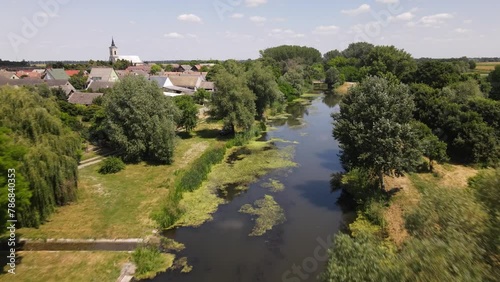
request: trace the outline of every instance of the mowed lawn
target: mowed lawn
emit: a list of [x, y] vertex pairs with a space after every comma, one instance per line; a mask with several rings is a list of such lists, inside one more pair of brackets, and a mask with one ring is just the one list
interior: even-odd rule
[[58, 208], [48, 221], [37, 229], [33, 228], [24, 228], [19, 230], [20, 236], [24, 238], [69, 238], [73, 239], [106, 238], [112, 239], [129, 238], [142, 238], [151, 235], [156, 223], [151, 219], [152, 212], [158, 207], [159, 203], [168, 193], [177, 175], [177, 171], [186, 167], [209, 147], [220, 141], [216, 140], [218, 124], [205, 124], [199, 126], [191, 138], [184, 138], [179, 141], [175, 151], [175, 160], [173, 165], [151, 165], [144, 163], [127, 165], [125, 170], [113, 175], [102, 175], [97, 172], [99, 164], [84, 168], [79, 171], [79, 197], [77, 201], [67, 206]]
[[[19, 261], [16, 267], [16, 274], [14, 275], [7, 273], [0, 275], [0, 282], [7, 281], [29, 282], [40, 281], [48, 282], [65, 281], [80, 282], [97, 281], [115, 281], [119, 276], [124, 263], [128, 262], [130, 258], [130, 254], [126, 252], [18, 252]], [[5, 265], [4, 271], [9, 268]]]

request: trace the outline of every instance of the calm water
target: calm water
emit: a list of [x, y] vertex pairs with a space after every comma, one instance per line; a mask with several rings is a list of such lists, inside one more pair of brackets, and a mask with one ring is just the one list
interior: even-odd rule
[[[177, 256], [186, 256], [193, 268], [191, 273], [168, 272], [157, 276], [153, 281], [227, 282], [284, 281], [314, 281], [325, 265], [325, 246], [333, 234], [337, 233], [353, 215], [342, 208], [336, 202], [341, 192], [331, 193], [329, 185], [330, 174], [342, 169], [338, 156], [339, 151], [338, 144], [332, 137], [331, 112], [338, 111], [337, 98], [330, 96], [315, 99], [310, 107], [294, 106], [287, 110], [299, 120], [293, 118], [275, 124], [276, 130], [269, 133], [267, 138], [280, 138], [297, 142], [295, 160], [300, 166], [287, 171], [273, 172], [252, 185], [248, 191], [233, 197], [229, 203], [221, 206], [214, 216], [214, 220], [206, 223], [198, 228], [180, 228], [167, 235], [186, 245], [186, 249]], [[250, 215], [237, 212], [241, 206], [261, 198], [266, 194], [272, 195], [285, 212], [287, 221], [260, 237], [248, 237], [254, 225]], [[260, 184], [271, 177], [278, 179], [287, 187], [283, 192], [272, 193], [267, 189], [261, 188]], [[306, 125], [297, 126], [301, 121]]]

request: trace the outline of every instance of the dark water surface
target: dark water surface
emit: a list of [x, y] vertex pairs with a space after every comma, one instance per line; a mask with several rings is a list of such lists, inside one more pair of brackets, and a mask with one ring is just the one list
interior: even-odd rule
[[[329, 182], [331, 173], [342, 170], [338, 155], [339, 151], [338, 144], [332, 137], [332, 124], [331, 113], [338, 110], [338, 99], [325, 95], [314, 100], [311, 106], [292, 105], [287, 111], [296, 117], [274, 124], [277, 129], [268, 133], [267, 138], [277, 138], [300, 142], [295, 146], [296, 152], [294, 160], [299, 166], [290, 170], [274, 172], [264, 177], [258, 182], [251, 185], [249, 190], [232, 198], [228, 204], [221, 205], [218, 211], [213, 215], [214, 219], [198, 228], [180, 228], [166, 235], [186, 245], [186, 249], [177, 255], [179, 257], [186, 256], [193, 269], [190, 273], [184, 274], [177, 271], [159, 274], [153, 281], [227, 282], [282, 281], [317, 281], [316, 277], [325, 268], [326, 248], [332, 235], [338, 232], [353, 214], [343, 209], [336, 201], [341, 192], [331, 193]], [[251, 215], [237, 212], [243, 204], [250, 204], [267, 194], [272, 195], [285, 212], [286, 222], [275, 227], [260, 237], [248, 237], [254, 225]], [[270, 178], [277, 179], [286, 186], [284, 192], [272, 193], [260, 185]], [[298, 121], [302, 121], [304, 125], [300, 126]]]

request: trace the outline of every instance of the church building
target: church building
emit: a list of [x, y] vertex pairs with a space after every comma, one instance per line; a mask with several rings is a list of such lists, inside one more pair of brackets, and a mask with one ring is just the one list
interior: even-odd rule
[[128, 55], [120, 56], [118, 52], [118, 48], [115, 44], [114, 39], [112, 39], [112, 42], [110, 47], [109, 48], [110, 56], [109, 58], [110, 62], [114, 63], [118, 60], [125, 60], [130, 62], [134, 65], [142, 65], [144, 64], [141, 59], [137, 56], [133, 55]]

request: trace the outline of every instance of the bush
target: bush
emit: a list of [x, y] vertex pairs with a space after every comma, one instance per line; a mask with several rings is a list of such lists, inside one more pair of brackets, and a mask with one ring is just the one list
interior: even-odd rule
[[154, 277], [158, 272], [162, 272], [168, 267], [167, 262], [167, 258], [157, 249], [153, 247], [140, 247], [134, 251], [132, 255], [132, 259], [136, 267], [135, 278], [140, 279], [150, 279]]
[[99, 169], [99, 173], [102, 174], [113, 174], [118, 172], [124, 169], [125, 165], [123, 161], [119, 158], [114, 157], [110, 157], [110, 158], [105, 159], [102, 163]]

